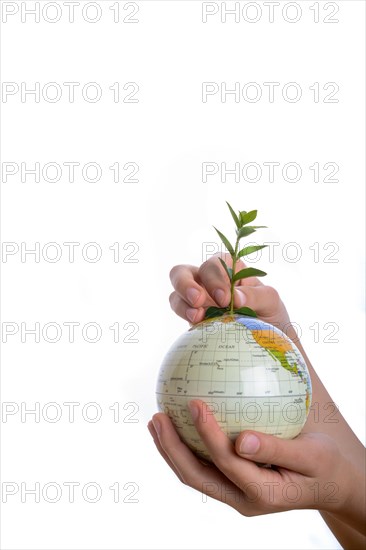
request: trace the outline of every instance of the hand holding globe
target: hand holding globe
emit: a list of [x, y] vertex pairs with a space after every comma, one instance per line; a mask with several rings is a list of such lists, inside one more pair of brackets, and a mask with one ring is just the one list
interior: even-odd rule
[[[228, 273], [221, 260], [235, 273], [246, 268], [240, 257], [233, 270], [233, 259], [229, 252], [221, 257], [213, 256], [200, 266], [178, 265], [171, 268], [170, 277], [174, 290], [169, 297], [171, 306], [177, 315], [190, 322], [192, 330], [181, 336], [191, 338], [201, 329], [201, 337], [213, 337], [214, 349], [220, 341], [220, 326], [233, 325], [234, 329], [227, 337], [235, 340], [237, 330], [248, 346], [261, 345], [263, 357], [254, 357], [253, 371], [258, 360], [276, 361], [277, 373], [292, 375], [286, 384], [297, 383], [302, 392], [309, 382], [301, 358], [305, 360], [312, 382], [312, 399], [321, 415], [309, 414], [302, 432], [293, 439], [286, 439], [261, 432], [253, 423], [242, 431], [235, 440], [227, 435], [221, 421], [225, 419], [225, 407], [221, 415], [220, 405], [226, 400], [219, 401], [219, 409], [204, 402], [213, 400], [214, 392], [203, 400], [195, 396], [189, 400], [186, 416], [176, 412], [170, 403], [172, 421], [166, 413], [158, 412], [147, 425], [157, 449], [168, 465], [182, 482], [204, 494], [227, 504], [247, 517], [296, 509], [317, 509], [344, 548], [362, 548], [365, 544], [365, 449], [335, 405], [311, 364], [292, 326], [286, 308], [275, 289], [262, 283], [257, 277], [252, 276], [235, 281], [234, 288], [228, 284]], [[193, 445], [184, 444], [184, 436], [176, 430], [176, 418], [181, 422], [188, 418], [195, 430]], [[223, 358], [218, 356], [208, 365], [195, 365], [190, 371], [217, 367], [222, 377]], [[188, 387], [192, 380], [188, 376], [186, 380], [170, 380], [176, 391], [172, 401], [182, 397], [182, 381]], [[224, 310], [221, 315], [204, 320], [209, 307]], [[245, 306], [256, 311], [258, 318], [229, 310], [239, 310]], [[334, 411], [331, 424], [326, 418], [329, 405]], [[209, 348], [194, 348], [196, 358]], [[158, 385], [164, 387], [163, 363]], [[305, 390], [301, 407], [306, 406], [308, 395]], [[273, 328], [264, 341], [269, 323]], [[222, 357], [229, 359], [235, 347]], [[257, 464], [271, 464], [272, 468], [262, 468]], [[258, 414], [254, 407], [251, 421]], [[178, 354], [184, 355], [184, 343]], [[249, 379], [239, 377], [240, 384]], [[266, 371], [268, 365], [265, 361], [262, 371]], [[208, 327], [206, 334], [199, 326]], [[231, 415], [227, 407], [226, 420]], [[270, 391], [276, 385], [270, 383]], [[265, 375], [260, 383], [266, 382]], [[202, 381], [196, 377], [196, 384]], [[250, 413], [250, 406], [244, 412]]]
[[188, 409], [190, 399], [200, 398], [209, 405], [224, 432], [234, 441], [242, 430], [251, 429], [289, 439], [299, 434], [306, 420], [311, 400], [311, 382], [305, 361], [294, 343], [278, 328], [257, 318], [256, 313], [249, 307], [234, 307], [234, 286], [245, 279], [267, 275], [262, 271], [252, 268], [235, 269], [240, 258], [261, 249], [263, 245], [246, 247], [239, 250], [239, 240], [255, 232], [260, 226], [247, 225], [257, 217], [257, 211], [235, 213], [229, 204], [228, 206], [236, 225], [236, 242], [234, 248], [224, 235], [215, 228], [228, 250], [231, 258], [231, 267], [226, 264], [222, 258], [216, 258], [225, 272], [230, 284], [230, 305], [226, 307], [211, 306], [207, 308], [204, 320], [192, 327], [175, 342], [168, 352], [161, 367], [157, 388], [157, 400], [159, 409], [170, 417], [183, 441], [202, 458], [210, 461], [210, 456], [196, 430]]

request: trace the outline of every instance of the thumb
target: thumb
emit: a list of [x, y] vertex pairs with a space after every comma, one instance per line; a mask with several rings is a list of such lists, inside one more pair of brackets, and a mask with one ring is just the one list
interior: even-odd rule
[[263, 463], [268, 463], [310, 476], [314, 475], [319, 463], [327, 463], [332, 453], [327, 441], [315, 434], [308, 434], [300, 435], [296, 438], [292, 440], [281, 439], [272, 435], [257, 432], [245, 431], [240, 434], [236, 440], [235, 445], [235, 450], [238, 455], [248, 460]]

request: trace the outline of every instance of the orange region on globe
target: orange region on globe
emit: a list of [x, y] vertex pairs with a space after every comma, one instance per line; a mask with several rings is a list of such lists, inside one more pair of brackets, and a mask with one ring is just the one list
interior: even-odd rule
[[287, 352], [292, 350], [291, 342], [286, 341], [282, 336], [274, 331], [268, 330], [258, 330], [252, 329], [253, 336], [257, 343], [266, 349], [283, 353]]

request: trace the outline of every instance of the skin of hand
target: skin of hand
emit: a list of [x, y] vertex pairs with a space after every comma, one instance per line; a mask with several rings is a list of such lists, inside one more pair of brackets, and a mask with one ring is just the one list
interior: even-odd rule
[[[232, 267], [232, 260], [229, 254], [218, 254], [203, 263], [199, 268], [191, 265], [182, 265], [174, 266], [170, 272], [170, 278], [174, 289], [169, 298], [170, 304], [175, 313], [191, 323], [196, 324], [203, 320], [206, 309], [210, 306], [227, 307], [230, 302], [230, 289], [227, 275], [217, 257], [222, 257], [228, 266]], [[275, 289], [262, 283], [258, 278], [251, 277], [246, 279], [241, 279], [235, 283], [234, 300], [234, 307], [239, 308], [245, 306], [255, 309], [262, 320], [276, 326], [281, 329], [290, 324], [289, 316], [284, 305]], [[247, 266], [240, 260], [236, 264], [235, 273]]]
[[[365, 460], [364, 448], [344, 419], [312, 367], [292, 325], [287, 311], [276, 290], [264, 284], [255, 277], [236, 281], [234, 307], [248, 306], [255, 310], [260, 318], [284, 331], [294, 342], [306, 360], [312, 380], [313, 392], [313, 405], [301, 435], [291, 441], [280, 440], [275, 437], [255, 432], [242, 432], [234, 447], [218, 428], [212, 415], [207, 416], [207, 425], [199, 424], [204, 403], [195, 401], [193, 405], [198, 406], [197, 428], [203, 439], [208, 436], [205, 430], [209, 421], [215, 430], [215, 442], [210, 441], [215, 466], [204, 466], [180, 440], [167, 416], [159, 412], [149, 424], [149, 430], [160, 453], [181, 480], [204, 493], [229, 504], [244, 514], [255, 515], [297, 508], [315, 508], [321, 510], [322, 516], [344, 547], [360, 547], [360, 532], [363, 528], [362, 513], [365, 508], [362, 489], [364, 482]], [[224, 307], [230, 303], [230, 290], [228, 278], [217, 256], [223, 257], [228, 266], [232, 265], [230, 254], [217, 254], [198, 267], [187, 265], [179, 265], [172, 268], [170, 277], [174, 290], [169, 298], [172, 309], [180, 316], [194, 325], [203, 320], [206, 308], [212, 305]], [[251, 456], [240, 454], [239, 447], [241, 441], [248, 435], [256, 435], [260, 442], [259, 450]], [[221, 453], [225, 451], [238, 460], [233, 471], [221, 470], [222, 460], [214, 454], [219, 440], [222, 445]], [[274, 470], [261, 468], [249, 461], [270, 462], [278, 467]], [[194, 477], [187, 478], [186, 463], [193, 467]], [[240, 260], [236, 266], [236, 273], [246, 265]], [[237, 475], [238, 469], [245, 466], [241, 481]], [[326, 464], [327, 469], [323, 470], [314, 460]], [[286, 461], [286, 457], [293, 456], [292, 462]], [[310, 462], [306, 459], [310, 451]], [[234, 468], [234, 460], [229, 462]], [[299, 500], [296, 491], [300, 492]], [[294, 492], [291, 496], [291, 486]]]
[[[168, 417], [162, 413], [157, 413], [149, 424], [149, 430], [160, 453], [182, 482], [211, 497], [226, 503], [245, 516], [253, 516], [295, 509], [319, 509], [340, 515], [348, 514], [351, 509], [357, 513], [356, 525], [362, 524], [362, 514], [357, 512], [359, 502], [354, 502], [358, 480], [355, 478], [353, 469], [340, 451], [334, 440], [325, 434], [303, 434], [292, 440], [285, 440], [269, 435], [251, 431], [242, 432], [234, 443], [223, 433], [206, 404], [199, 400], [192, 400], [189, 406], [196, 428], [212, 458], [213, 464], [205, 463], [195, 456], [180, 439]], [[260, 467], [257, 463], [272, 464], [272, 468]]]

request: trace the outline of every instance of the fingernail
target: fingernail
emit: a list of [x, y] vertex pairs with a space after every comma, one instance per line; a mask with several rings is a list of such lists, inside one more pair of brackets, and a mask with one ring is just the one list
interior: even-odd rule
[[199, 415], [199, 409], [195, 403], [191, 402], [189, 402], [188, 405], [189, 410], [193, 421], [195, 422], [197, 419]]
[[197, 309], [191, 308], [187, 308], [186, 313], [187, 318], [188, 318], [193, 324], [197, 313]]
[[161, 432], [161, 425], [159, 421], [155, 419], [152, 419], [152, 422], [156, 431], [159, 436]]
[[226, 302], [225, 296], [225, 292], [221, 289], [217, 289], [214, 293], [214, 297], [216, 302], [220, 305], [224, 306]]
[[260, 441], [258, 437], [253, 434], [246, 434], [240, 444], [240, 453], [247, 454], [255, 454], [258, 450], [260, 446]]
[[237, 289], [234, 289], [235, 297], [235, 301], [238, 305], [238, 307], [240, 307], [244, 306], [247, 300], [245, 294]]
[[200, 295], [200, 291], [195, 288], [189, 288], [186, 293], [188, 299], [191, 304], [194, 305], [198, 299]]

